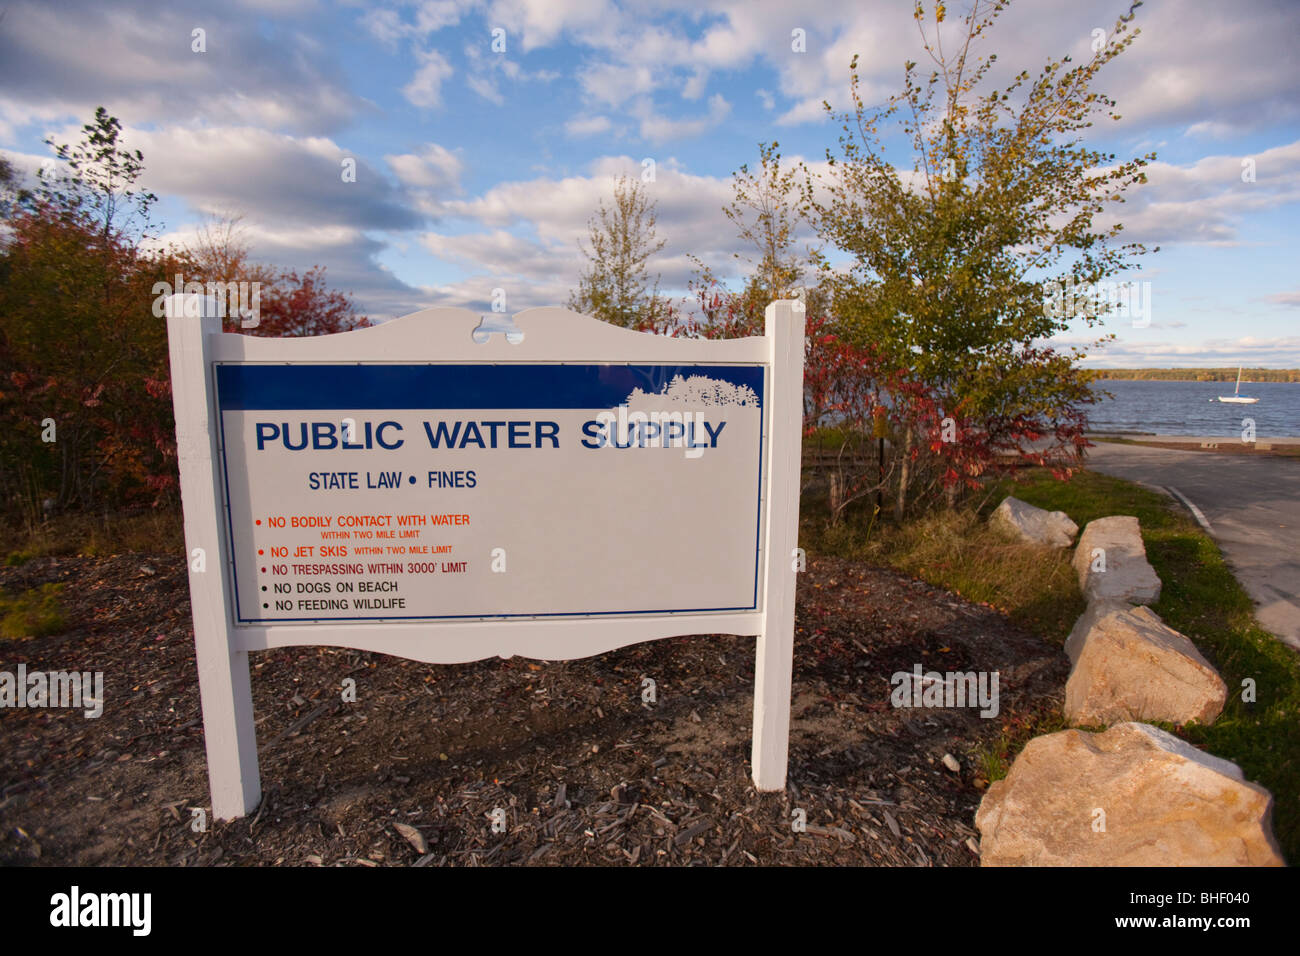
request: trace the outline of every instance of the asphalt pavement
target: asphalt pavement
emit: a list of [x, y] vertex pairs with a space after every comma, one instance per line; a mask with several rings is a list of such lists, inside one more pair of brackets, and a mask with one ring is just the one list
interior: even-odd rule
[[1235, 573], [1257, 605], [1260, 624], [1300, 651], [1300, 459], [1255, 455], [1218, 454], [1212, 451], [1187, 451], [1100, 442], [1088, 451], [1088, 467], [1100, 472], [1177, 492], [1200, 513]]

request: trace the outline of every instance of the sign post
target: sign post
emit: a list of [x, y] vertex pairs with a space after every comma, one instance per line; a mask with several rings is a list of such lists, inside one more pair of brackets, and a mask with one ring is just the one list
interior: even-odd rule
[[766, 597], [763, 625], [757, 639], [752, 746], [752, 774], [758, 790], [783, 790], [786, 782], [791, 698], [796, 580], [803, 415], [803, 372], [805, 313], [802, 301], [780, 300], [767, 306], [765, 314], [765, 337], [770, 349], [772, 423], [767, 442], [768, 487], [764, 587]]
[[167, 301], [167, 320], [181, 496], [205, 740], [214, 818], [227, 819], [243, 816], [257, 806], [261, 796], [248, 653], [236, 640], [231, 629], [229, 589], [221, 557], [224, 552], [219, 524], [221, 510], [217, 497], [221, 485], [214, 455], [214, 431], [211, 414], [212, 366], [207, 353], [208, 345], [223, 332], [215, 298], [172, 296]]
[[528, 309], [512, 325], [459, 309], [431, 309], [367, 329], [315, 338], [273, 339], [221, 333], [216, 300], [174, 295], [168, 302], [168, 329], [195, 632], [214, 817], [246, 815], [261, 799], [247, 653], [274, 647], [328, 644], [443, 664], [517, 655], [544, 660], [579, 658], [647, 640], [689, 634], [720, 633], [758, 636], [752, 772], [760, 790], [784, 788], [788, 746], [802, 413], [803, 311], [790, 300], [769, 305], [763, 338], [688, 340], [632, 332], [560, 308]]

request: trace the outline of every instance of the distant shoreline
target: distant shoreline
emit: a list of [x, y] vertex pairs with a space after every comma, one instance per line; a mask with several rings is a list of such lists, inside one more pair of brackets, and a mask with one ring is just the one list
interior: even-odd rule
[[[1226, 368], [1162, 368], [1140, 369], [1086, 369], [1095, 374], [1098, 379], [1203, 382], [1236, 382], [1238, 371], [1236, 367]], [[1300, 369], [1281, 369], [1243, 368], [1241, 372], [1242, 382], [1261, 383], [1267, 382], [1300, 383]]]
[[1281, 450], [1290, 457], [1300, 450], [1300, 436], [1262, 436], [1251, 442], [1241, 442], [1239, 434], [1225, 435], [1193, 435], [1106, 430], [1090, 431], [1084, 434], [1088, 440], [1150, 445], [1160, 447], [1186, 448], [1190, 450], [1211, 449], [1220, 451], [1275, 452]]

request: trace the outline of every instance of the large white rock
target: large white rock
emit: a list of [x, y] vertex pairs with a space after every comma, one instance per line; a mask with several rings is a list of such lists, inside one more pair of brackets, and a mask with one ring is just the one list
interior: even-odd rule
[[1161, 581], [1147, 560], [1138, 519], [1132, 516], [1112, 516], [1094, 520], [1084, 527], [1072, 561], [1084, 596], [1089, 603], [1096, 601], [1119, 601], [1134, 604], [1149, 604], [1159, 600]]
[[1272, 797], [1265, 788], [1245, 781], [1237, 765], [1209, 755], [1150, 725], [1124, 722], [1099, 735], [1070, 729], [1030, 740], [1005, 778], [992, 784], [977, 812], [976, 824], [981, 833], [981, 865], [990, 866], [1285, 866], [1271, 829]]
[[1064, 649], [1072, 665], [1076, 664], [1085, 637], [1096, 625], [1101, 618], [1117, 610], [1122, 610], [1133, 606], [1126, 602], [1101, 600], [1089, 603], [1084, 612], [1076, 621], [1064, 644]]
[[1064, 714], [1071, 723], [1082, 725], [1105, 725], [1128, 720], [1162, 721], [1181, 725], [1193, 720], [1210, 724], [1221, 714], [1227, 698], [1227, 685], [1186, 636], [1168, 627], [1151, 609], [1098, 601], [1079, 619], [1066, 642], [1066, 650], [1074, 666], [1066, 685]]
[[1006, 528], [1023, 539], [1032, 543], [1056, 547], [1070, 547], [1079, 528], [1062, 510], [1049, 512], [1008, 495], [990, 517], [990, 522]]

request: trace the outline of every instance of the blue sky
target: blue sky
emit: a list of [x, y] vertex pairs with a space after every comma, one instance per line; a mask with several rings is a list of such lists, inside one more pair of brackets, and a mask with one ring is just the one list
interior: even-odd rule
[[[654, 160], [658, 232], [668, 245], [652, 264], [666, 290], [684, 290], [693, 255], [734, 276], [742, 246], [720, 208], [731, 198], [730, 175], [768, 140], [819, 170], [839, 131], [819, 105], [847, 106], [848, 60], [857, 53], [868, 99], [879, 100], [899, 89], [904, 59], [924, 60], [909, 1], [724, 2], [571, 0], [441, 0], [401, 3], [258, 0], [210, 4], [178, 3], [11, 3], [0, 21], [0, 150], [30, 171], [46, 156], [45, 136], [69, 143], [101, 103], [124, 122], [127, 143], [145, 152], [146, 184], [159, 194], [165, 241], [188, 242], [206, 215], [237, 212], [256, 258], [301, 269], [324, 264], [331, 284], [352, 292], [360, 310], [379, 319], [439, 304], [488, 309], [493, 287], [506, 289], [508, 310], [564, 302], [577, 279], [588, 219], [620, 173], [639, 175], [646, 159]], [[1300, 182], [1300, 4], [1282, 1], [1148, 0], [1136, 14], [1141, 36], [1104, 72], [1099, 88], [1116, 98], [1123, 121], [1095, 129], [1094, 145], [1125, 158], [1155, 149], [1149, 180], [1123, 207], [1127, 236], [1161, 247], [1132, 278], [1151, 282], [1151, 327], [1112, 318], [1105, 327], [1119, 339], [1088, 359], [1094, 366], [1253, 365], [1300, 368], [1300, 238], [1296, 227]], [[1087, 58], [1095, 28], [1108, 31], [1125, 6], [1093, 0], [1019, 0], [998, 20], [981, 51], [999, 53], [999, 74], [1038, 67], [1052, 54]], [[1079, 328], [1057, 340], [1064, 346], [1095, 338]], [[341, 163], [356, 160], [357, 182], [342, 182]], [[1242, 161], [1254, 160], [1255, 182], [1242, 182]], [[193, 30], [204, 30], [205, 52], [193, 51]], [[805, 31], [805, 49], [793, 49], [793, 30]]]

